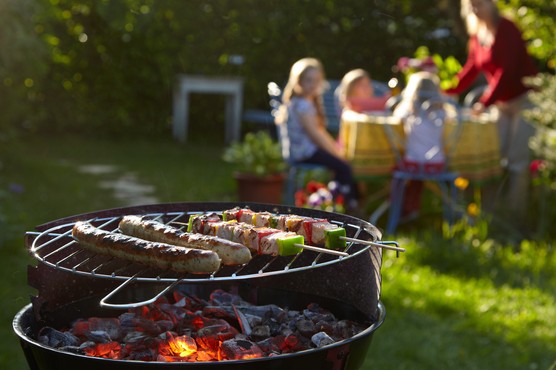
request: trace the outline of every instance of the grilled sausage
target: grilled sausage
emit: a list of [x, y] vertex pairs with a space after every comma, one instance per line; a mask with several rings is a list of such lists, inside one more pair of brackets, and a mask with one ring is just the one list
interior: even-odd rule
[[156, 242], [159, 242], [191, 248], [195, 248], [209, 250], [216, 252], [221, 259], [224, 265], [239, 265], [247, 263], [251, 260], [251, 254], [248, 248], [241, 244], [215, 236], [184, 232], [178, 229], [153, 220], [143, 220], [137, 216], [126, 216], [120, 221], [119, 228], [122, 233], [139, 238]]
[[83, 248], [95, 253], [108, 255], [166, 270], [172, 270], [181, 273], [210, 273], [220, 269], [220, 258], [215, 252], [178, 246], [162, 243], [153, 242], [117, 233], [113, 233], [97, 228], [86, 222], [76, 222], [72, 231], [73, 236]]

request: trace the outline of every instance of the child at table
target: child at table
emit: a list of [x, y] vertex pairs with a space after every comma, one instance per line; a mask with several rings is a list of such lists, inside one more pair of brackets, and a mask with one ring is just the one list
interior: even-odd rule
[[[414, 173], [439, 173], [445, 171], [445, 158], [443, 142], [443, 131], [447, 113], [444, 107], [444, 101], [442, 97], [438, 77], [432, 73], [423, 71], [412, 74], [409, 78], [407, 86], [402, 93], [401, 100], [392, 114], [402, 119], [406, 138], [404, 158], [398, 169]], [[410, 181], [405, 189], [404, 205], [401, 216], [406, 220], [415, 218], [419, 214], [423, 181]]]
[[382, 111], [385, 109], [386, 101], [390, 98], [390, 94], [383, 96], [375, 96], [370, 76], [364, 69], [354, 69], [345, 74], [338, 88], [337, 93], [340, 106], [343, 109], [348, 109], [359, 113], [375, 111]]
[[316, 164], [325, 166], [334, 172], [336, 181], [340, 184], [340, 189], [345, 196], [346, 208], [351, 211], [356, 211], [357, 205], [357, 190], [350, 164], [343, 159], [342, 152], [340, 147], [326, 129], [326, 121], [322, 99], [322, 95], [326, 85], [323, 67], [319, 60], [312, 58], [304, 58], [294, 63], [291, 69], [289, 79], [282, 96], [282, 104], [276, 119], [277, 126], [278, 124], [283, 157], [291, 164]]

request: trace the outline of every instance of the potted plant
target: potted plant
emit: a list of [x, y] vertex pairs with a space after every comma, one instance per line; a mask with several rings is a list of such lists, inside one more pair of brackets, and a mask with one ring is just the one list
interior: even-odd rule
[[261, 131], [256, 133], [247, 133], [242, 142], [236, 142], [230, 145], [225, 151], [223, 155], [224, 161], [234, 164], [236, 168], [234, 175], [237, 182], [239, 201], [279, 204], [282, 198], [286, 164], [282, 157], [281, 150], [279, 143], [272, 139], [268, 133]]

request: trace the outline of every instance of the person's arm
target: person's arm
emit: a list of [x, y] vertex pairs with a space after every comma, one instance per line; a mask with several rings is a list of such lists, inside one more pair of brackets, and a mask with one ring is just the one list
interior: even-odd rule
[[503, 91], [514, 90], [514, 85], [521, 82], [516, 81], [523, 57], [527, 57], [527, 51], [520, 32], [514, 24], [508, 21], [503, 21], [500, 25], [492, 54], [493, 62], [497, 66], [489, 82], [489, 87], [479, 100], [486, 108], [496, 102]]
[[347, 100], [346, 104], [346, 108], [356, 112], [380, 111], [385, 109], [386, 102], [390, 98], [390, 94], [383, 96], [375, 96], [364, 98], [352, 98]]
[[330, 134], [326, 130], [326, 129], [320, 126], [317, 116], [313, 114], [307, 113], [303, 113], [299, 115], [300, 119], [300, 123], [303, 128], [312, 141], [320, 148], [339, 158], [342, 158], [342, 155], [337, 144]]

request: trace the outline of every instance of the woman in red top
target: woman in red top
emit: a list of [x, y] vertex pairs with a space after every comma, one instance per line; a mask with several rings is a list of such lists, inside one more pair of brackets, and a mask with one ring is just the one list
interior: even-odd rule
[[527, 96], [528, 87], [524, 85], [523, 78], [537, 73], [536, 68], [526, 49], [521, 33], [514, 23], [500, 15], [495, 0], [462, 0], [462, 15], [467, 24], [467, 29], [470, 37], [469, 42], [468, 58], [463, 68], [458, 75], [459, 82], [457, 86], [445, 92], [449, 94], [459, 94], [468, 89], [481, 72], [485, 75], [488, 85], [480, 100], [471, 107], [476, 114], [493, 105], [498, 111], [498, 126], [502, 161], [509, 174], [507, 199], [503, 202], [513, 211], [511, 217], [515, 220], [524, 214], [527, 203], [529, 180], [528, 176], [529, 154], [528, 140], [534, 133], [533, 127], [522, 119], [522, 111], [530, 106]]

